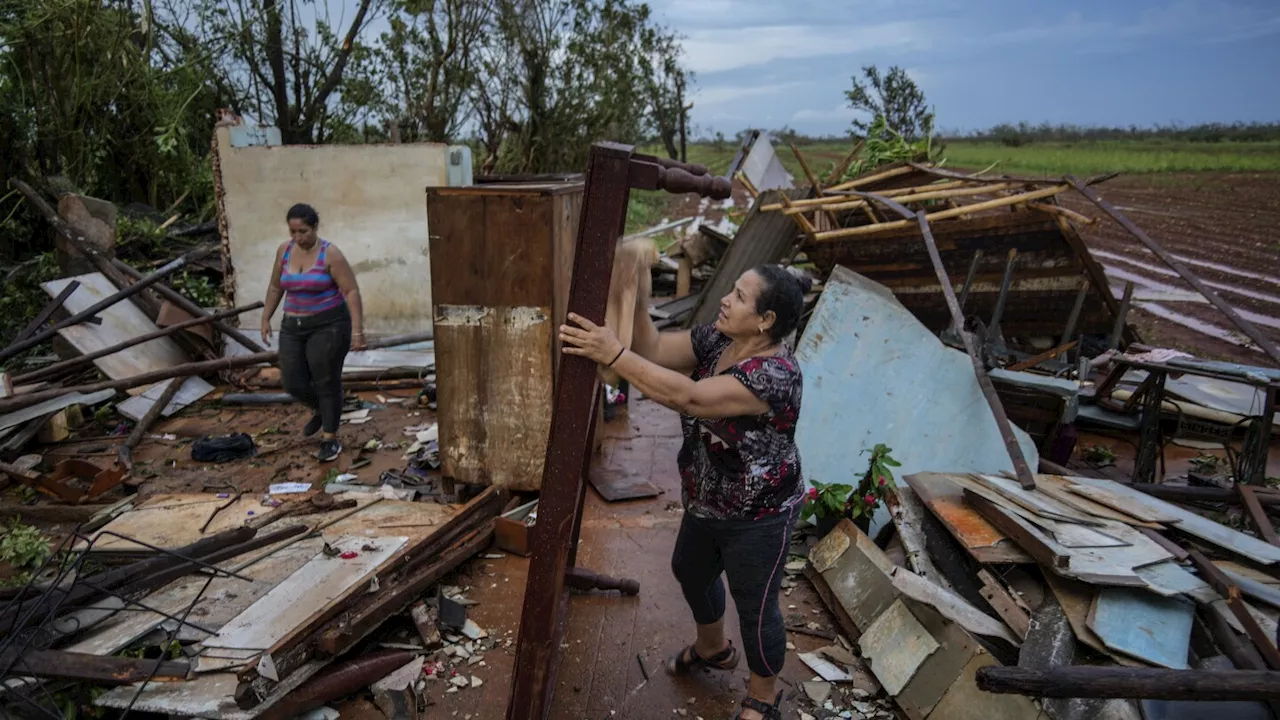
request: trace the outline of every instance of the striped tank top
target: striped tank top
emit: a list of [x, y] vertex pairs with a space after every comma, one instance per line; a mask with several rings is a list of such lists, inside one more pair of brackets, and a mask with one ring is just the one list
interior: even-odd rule
[[320, 249], [315, 266], [297, 274], [289, 272], [289, 262], [294, 243], [290, 243], [283, 256], [280, 286], [285, 293], [284, 310], [285, 314], [304, 315], [312, 315], [343, 305], [345, 299], [326, 265], [326, 254], [329, 244], [326, 240], [320, 240]]

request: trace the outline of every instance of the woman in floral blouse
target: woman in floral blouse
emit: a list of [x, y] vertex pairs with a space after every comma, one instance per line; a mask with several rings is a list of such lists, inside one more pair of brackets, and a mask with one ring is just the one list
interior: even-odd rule
[[696, 640], [669, 659], [668, 671], [683, 675], [699, 668], [732, 670], [740, 663], [739, 651], [724, 635], [725, 587], [719, 576], [725, 574], [737, 608], [750, 680], [738, 717], [742, 720], [780, 720], [780, 692], [775, 695], [775, 679], [785, 660], [786, 636], [778, 596], [792, 526], [803, 499], [800, 460], [794, 437], [801, 404], [803, 375], [786, 339], [795, 331], [804, 304], [799, 282], [782, 267], [766, 264], [743, 273], [722, 301], [716, 322], [686, 331], [658, 333], [650, 317], [648, 277], [637, 296], [633, 345], [627, 350], [609, 329], [572, 314], [560, 333], [565, 353], [584, 356], [609, 367], [646, 396], [680, 413], [684, 440], [678, 459], [685, 510], [671, 564], [696, 623]]

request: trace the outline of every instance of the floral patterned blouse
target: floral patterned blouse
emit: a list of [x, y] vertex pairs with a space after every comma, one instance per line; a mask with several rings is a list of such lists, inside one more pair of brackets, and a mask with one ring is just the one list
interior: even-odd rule
[[[770, 407], [763, 415], [710, 419], [681, 416], [683, 443], [677, 459], [682, 481], [682, 497], [686, 511], [698, 517], [710, 519], [758, 519], [788, 511], [803, 499], [800, 460], [794, 434], [801, 406], [803, 373], [790, 348], [785, 347], [775, 356], [747, 358], [721, 372], [734, 377]], [[695, 381], [711, 377], [722, 354], [732, 341], [709, 324], [692, 328], [691, 337], [697, 364], [691, 376]]]

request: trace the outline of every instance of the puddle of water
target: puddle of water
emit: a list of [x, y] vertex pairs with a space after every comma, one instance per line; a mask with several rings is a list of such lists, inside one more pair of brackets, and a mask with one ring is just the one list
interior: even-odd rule
[[1261, 350], [1237, 333], [1222, 327], [1180, 314], [1157, 303], [1137, 303], [1136, 307], [1163, 319], [1188, 328], [1207, 336], [1214, 338], [1261, 353]]
[[1174, 255], [1175, 259], [1190, 265], [1209, 268], [1222, 272], [1261, 281], [1280, 286], [1280, 276], [1269, 276], [1252, 272], [1213, 262], [1184, 256]]
[[[1179, 277], [1176, 272], [1166, 267], [1149, 264], [1122, 254], [1098, 250], [1094, 250], [1090, 253], [1097, 257], [1120, 262], [1163, 276], [1172, 277]], [[1202, 282], [1209, 287], [1226, 292], [1273, 304], [1280, 305], [1280, 296], [1265, 293], [1211, 280], [1206, 280], [1202, 278]], [[1220, 270], [1226, 266], [1219, 266]]]
[[[1103, 268], [1106, 275], [1124, 281], [1135, 282], [1135, 287], [1157, 292], [1175, 294], [1180, 294], [1186, 291], [1174, 286], [1158, 282], [1137, 274], [1104, 264]], [[1280, 330], [1280, 318], [1265, 315], [1236, 307], [1236, 312], [1243, 318], [1256, 324]]]

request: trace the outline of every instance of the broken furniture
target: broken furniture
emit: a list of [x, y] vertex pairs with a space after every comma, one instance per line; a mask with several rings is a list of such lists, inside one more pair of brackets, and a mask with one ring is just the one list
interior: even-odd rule
[[556, 183], [492, 183], [468, 187], [428, 188], [426, 203], [431, 226], [430, 246], [436, 363], [440, 458], [443, 477], [470, 484], [502, 486], [514, 491], [535, 491], [540, 488], [559, 358], [558, 327], [564, 323], [584, 189], [581, 182]]
[[[556, 393], [545, 457], [538, 518], [532, 532], [533, 548], [522, 611], [513, 678], [506, 716], [509, 720], [543, 720], [549, 717], [564, 629], [569, 586], [599, 586], [589, 574], [576, 572], [576, 555], [593, 435], [593, 421], [601, 396], [596, 362], [570, 354], [561, 358], [557, 371]], [[604, 323], [615, 246], [624, 226], [630, 189], [691, 192], [723, 199], [732, 189], [728, 179], [705, 176], [706, 169], [636, 154], [631, 147], [612, 143], [597, 143], [591, 149], [571, 278], [567, 310], [598, 324]], [[583, 580], [570, 580], [576, 573]]]
[[[1260, 407], [1254, 408], [1257, 413], [1246, 416], [1238, 466], [1235, 476], [1240, 483], [1261, 485], [1265, 477], [1272, 427], [1277, 408], [1277, 393], [1280, 389], [1280, 370], [1229, 363], [1199, 361], [1192, 358], [1173, 358], [1163, 361], [1120, 353], [1113, 358], [1111, 368], [1092, 391], [1092, 402], [1104, 411], [1135, 416], [1138, 437], [1136, 458], [1131, 481], [1135, 483], [1156, 483], [1157, 461], [1163, 469], [1163, 453], [1166, 440], [1161, 425], [1161, 414], [1168, 405], [1166, 384], [1170, 376], [1188, 375], [1231, 382], [1255, 388], [1262, 399]], [[1194, 426], [1200, 436], [1211, 437], [1228, 447], [1238, 428], [1201, 419]], [[1134, 391], [1118, 404], [1112, 398], [1117, 385], [1130, 370], [1145, 373], [1145, 377]], [[1185, 432], [1188, 427], [1179, 411], [1177, 421], [1178, 431]]]

